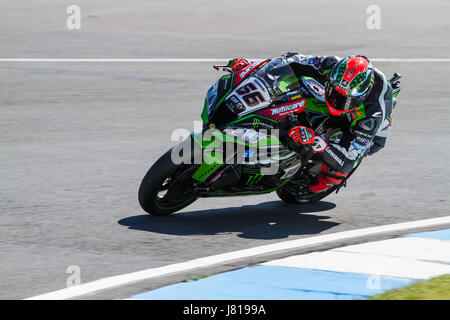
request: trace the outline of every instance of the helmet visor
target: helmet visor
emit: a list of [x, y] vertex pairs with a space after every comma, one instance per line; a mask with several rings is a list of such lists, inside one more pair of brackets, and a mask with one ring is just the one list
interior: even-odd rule
[[326, 101], [329, 106], [338, 111], [343, 112], [351, 111], [353, 109], [359, 106], [363, 101], [363, 97], [357, 97], [347, 96], [337, 90], [332, 84], [328, 83], [326, 87], [325, 94]]
[[354, 96], [358, 97], [364, 95], [370, 90], [372, 82], [371, 83], [370, 78], [365, 81], [354, 87], [351, 91], [351, 95]]

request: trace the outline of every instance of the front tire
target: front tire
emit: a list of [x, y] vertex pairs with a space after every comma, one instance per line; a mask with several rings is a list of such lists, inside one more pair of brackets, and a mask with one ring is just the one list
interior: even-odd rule
[[[154, 163], [142, 180], [139, 190], [138, 195], [139, 202], [143, 210], [152, 215], [161, 216], [169, 215], [186, 207], [195, 201], [199, 197], [194, 193], [186, 190], [179, 198], [167, 200], [158, 196], [165, 188], [170, 190], [174, 182], [177, 183], [176, 178], [184, 174], [187, 180], [191, 178], [185, 174], [189, 174], [195, 168], [191, 165], [180, 164], [178, 165], [173, 163], [171, 156], [172, 149], [170, 149]], [[166, 184], [168, 181], [173, 183], [167, 186]]]

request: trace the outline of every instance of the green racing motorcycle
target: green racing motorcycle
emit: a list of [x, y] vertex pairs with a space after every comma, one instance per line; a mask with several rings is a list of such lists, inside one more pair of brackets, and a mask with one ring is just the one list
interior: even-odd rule
[[[345, 186], [345, 181], [321, 193], [311, 194], [308, 189], [309, 184], [321, 170], [321, 163], [311, 159], [314, 153], [310, 144], [299, 146], [293, 145], [291, 140], [287, 139], [286, 128], [298, 125], [313, 129], [309, 132], [314, 139], [314, 134], [320, 135], [329, 141], [339, 138], [342, 133], [337, 129], [330, 129], [327, 125], [330, 115], [324, 99], [324, 86], [312, 78], [306, 77], [297, 78], [285, 59], [281, 58], [254, 61], [248, 66], [236, 72], [224, 67], [229, 72], [214, 83], [208, 91], [201, 116], [203, 127], [202, 132], [192, 132], [184, 141], [170, 149], [154, 163], [142, 180], [138, 194], [139, 203], [144, 210], [153, 215], [168, 215], [180, 210], [202, 197], [242, 196], [276, 192], [280, 199], [289, 203], [310, 203], [318, 201]], [[400, 76], [396, 74], [390, 81], [393, 88], [393, 99], [397, 98], [400, 88], [397, 84]], [[355, 167], [346, 178], [353, 173], [359, 163], [355, 163]]]

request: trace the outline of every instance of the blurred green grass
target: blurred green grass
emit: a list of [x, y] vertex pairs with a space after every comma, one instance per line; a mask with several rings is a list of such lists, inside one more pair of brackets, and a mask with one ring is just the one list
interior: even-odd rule
[[409, 286], [400, 289], [390, 290], [369, 298], [369, 300], [450, 300], [450, 274], [429, 279], [429, 280], [417, 282]]

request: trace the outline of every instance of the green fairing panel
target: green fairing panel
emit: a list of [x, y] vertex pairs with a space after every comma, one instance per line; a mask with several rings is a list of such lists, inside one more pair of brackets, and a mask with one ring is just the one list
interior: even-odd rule
[[[238, 139], [237, 137], [227, 134], [215, 129], [210, 129], [205, 132], [211, 132], [206, 136], [199, 132], [191, 133], [193, 139], [197, 144], [203, 148], [220, 148], [223, 143], [234, 143], [251, 147], [256, 148], [262, 146], [278, 146], [283, 144], [278, 138], [272, 136], [268, 138], [259, 140], [254, 144], [248, 144]], [[211, 138], [208, 137], [211, 136]]]
[[205, 181], [207, 178], [221, 167], [221, 163], [219, 163], [215, 162], [210, 164], [206, 163], [203, 163], [197, 170], [193, 175], [192, 178], [198, 181]]
[[279, 185], [273, 188], [265, 190], [257, 191], [246, 191], [233, 193], [222, 190], [219, 190], [207, 193], [208, 196], [217, 196], [220, 194], [224, 196], [242, 195], [259, 194], [269, 193], [274, 191], [280, 188], [290, 181], [293, 177], [294, 176], [287, 178]]
[[205, 97], [205, 100], [203, 108], [201, 115], [201, 118], [204, 126], [205, 125], [208, 123], [208, 117], [207, 104], [207, 100]]
[[194, 174], [193, 179], [200, 181], [204, 181], [218, 169], [220, 168], [223, 163], [223, 154], [221, 151], [223, 147], [223, 143], [233, 143], [243, 145], [254, 148], [271, 145], [274, 146], [278, 146], [282, 144], [278, 138], [274, 137], [259, 140], [256, 144], [247, 144], [239, 140], [234, 136], [228, 135], [217, 130], [211, 130], [210, 140], [208, 135], [204, 140], [204, 136], [201, 132], [191, 133], [193, 140], [203, 149], [207, 148], [213, 150], [203, 152], [203, 162]]
[[262, 119], [270, 121], [274, 123], [278, 124], [279, 122], [275, 120], [261, 115], [255, 114], [250, 114], [248, 115], [233, 121], [230, 123], [231, 125], [246, 121], [253, 118], [252, 122], [253, 121], [256, 119]]
[[397, 102], [397, 99], [399, 92], [400, 94], [401, 88], [396, 88], [398, 89], [394, 89], [392, 95], [392, 100], [394, 105], [394, 107]]

